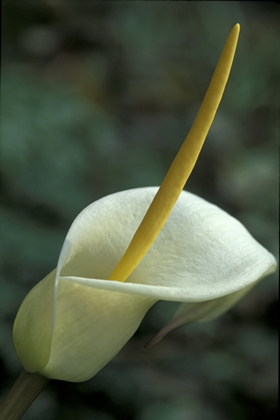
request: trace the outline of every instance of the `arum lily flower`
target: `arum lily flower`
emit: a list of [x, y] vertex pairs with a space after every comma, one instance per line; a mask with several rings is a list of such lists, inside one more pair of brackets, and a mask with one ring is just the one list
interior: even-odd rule
[[235, 25], [227, 41], [196, 119], [161, 186], [128, 190], [107, 196], [91, 204], [78, 215], [67, 234], [58, 261], [57, 268], [34, 287], [24, 300], [17, 314], [13, 332], [15, 349], [26, 371], [50, 378], [76, 382], [88, 380], [114, 357], [135, 332], [148, 309], [159, 300], [175, 301], [183, 303], [174, 319], [152, 341], [157, 341], [170, 330], [189, 322], [210, 320], [229, 308], [262, 278], [275, 270], [275, 258], [252, 237], [242, 224], [221, 209], [199, 197], [182, 190], [195, 164], [220, 102], [230, 71], [238, 39], [239, 25]]

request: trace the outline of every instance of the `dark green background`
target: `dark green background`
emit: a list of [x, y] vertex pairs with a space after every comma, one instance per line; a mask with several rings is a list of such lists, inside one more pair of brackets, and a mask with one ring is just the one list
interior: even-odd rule
[[[22, 299], [33, 286], [55, 267], [63, 240], [73, 219], [89, 203], [112, 192], [142, 186], [159, 185], [190, 127], [208, 84], [227, 35], [236, 22], [241, 23], [241, 34], [236, 57], [223, 101], [196, 167], [187, 185], [187, 189], [217, 204], [242, 221], [255, 237], [273, 253], [277, 255], [278, 219], [279, 63], [279, 4], [274, 2], [139, 2], [45, 1], [4, 1], [2, 6], [1, 235], [0, 349], [1, 353], [1, 392], [5, 393], [22, 369], [13, 349], [11, 332], [14, 318]], [[176, 331], [148, 352], [142, 352], [141, 348], [174, 312], [177, 304], [161, 302], [150, 311], [138, 331], [117, 357], [90, 381], [80, 384], [54, 382], [44, 391], [25, 416], [25, 420], [87, 419], [106, 420], [224, 420], [275, 419], [277, 390], [277, 282], [275, 274], [263, 281], [231, 311], [213, 323], [195, 325]]]

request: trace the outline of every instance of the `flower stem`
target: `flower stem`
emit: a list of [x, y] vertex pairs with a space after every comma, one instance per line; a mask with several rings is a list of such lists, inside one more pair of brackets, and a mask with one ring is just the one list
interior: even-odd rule
[[50, 380], [47, 378], [42, 376], [37, 373], [28, 373], [23, 371], [20, 375], [15, 383], [9, 392], [0, 405], [0, 416], [1, 420], [16, 420], [20, 419], [27, 410], [32, 403], [37, 397], [41, 392]]

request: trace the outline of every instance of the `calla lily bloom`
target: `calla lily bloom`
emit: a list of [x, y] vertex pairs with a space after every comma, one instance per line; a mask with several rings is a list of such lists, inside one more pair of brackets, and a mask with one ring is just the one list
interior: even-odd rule
[[240, 27], [236, 24], [229, 36], [194, 124], [160, 187], [139, 188], [117, 193], [98, 200], [83, 210], [74, 221], [67, 234], [59, 258], [57, 268], [31, 290], [20, 307], [14, 325], [14, 346], [26, 372], [37, 372], [45, 377], [77, 382], [89, 379], [114, 357], [134, 333], [149, 308], [159, 300], [183, 302], [174, 318], [152, 341], [149, 345], [157, 341], [174, 328], [187, 323], [213, 319], [231, 306], [262, 278], [275, 270], [276, 264], [275, 258], [252, 237], [242, 224], [221, 209], [197, 196], [182, 190], [192, 170], [215, 115], [229, 75], [236, 47]]

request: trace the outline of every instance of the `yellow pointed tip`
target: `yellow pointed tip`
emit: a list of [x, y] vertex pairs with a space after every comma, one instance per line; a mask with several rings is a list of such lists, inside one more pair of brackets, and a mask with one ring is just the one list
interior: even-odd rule
[[233, 35], [237, 38], [235, 39], [238, 39], [240, 31], [240, 25], [241, 24], [237, 23], [233, 26], [230, 36], [231, 34]]
[[194, 167], [209, 130], [213, 121], [224, 91], [230, 72], [237, 44], [240, 28], [238, 22], [232, 29], [227, 39], [201, 106], [194, 122], [184, 142], [174, 160], [155, 197], [144, 217], [121, 260], [109, 278], [108, 280], [125, 281], [145, 255], [163, 227], [186, 182]]

